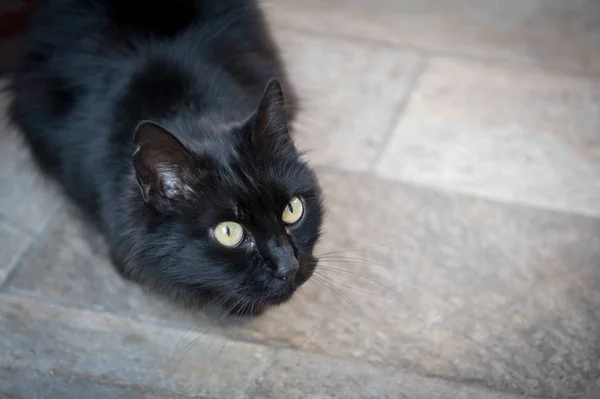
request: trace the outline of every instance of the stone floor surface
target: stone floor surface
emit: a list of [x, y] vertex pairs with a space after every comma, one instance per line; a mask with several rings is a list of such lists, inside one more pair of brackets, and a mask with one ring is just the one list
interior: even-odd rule
[[600, 2], [593, 0], [267, 0], [263, 4], [305, 104], [297, 126], [297, 140], [322, 178], [328, 209], [324, 238], [318, 250], [324, 267], [289, 303], [248, 324], [227, 320], [216, 325], [205, 315], [189, 315], [121, 280], [109, 265], [103, 240], [90, 230], [51, 184], [36, 174], [10, 126], [1, 128], [0, 143], [0, 398], [417, 398], [600, 398]]

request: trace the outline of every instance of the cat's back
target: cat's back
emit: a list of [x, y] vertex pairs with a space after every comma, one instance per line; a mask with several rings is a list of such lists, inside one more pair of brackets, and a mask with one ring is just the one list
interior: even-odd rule
[[25, 51], [10, 88], [13, 95], [10, 111], [12, 120], [18, 125], [42, 168], [58, 179], [79, 202], [91, 202], [99, 195], [98, 190], [130, 166], [132, 128], [139, 119], [150, 119], [165, 110], [173, 110], [177, 104], [202, 103], [202, 107], [241, 114], [239, 105], [258, 99], [268, 79], [277, 76], [287, 89], [289, 103], [295, 103], [295, 97], [287, 81], [284, 69], [261, 12], [255, 0], [50, 0], [40, 4], [32, 17]]
[[33, 15], [28, 34], [28, 46], [15, 77], [30, 79], [61, 76], [82, 85], [107, 83], [113, 86], [147, 58], [161, 53], [175, 61], [184, 62], [192, 57], [202, 58], [213, 57], [214, 61], [226, 63], [235, 54], [244, 57], [256, 56], [253, 61], [259, 61], [260, 56], [267, 56], [270, 61], [278, 61], [275, 49], [266, 30], [265, 22], [255, 0], [55, 0], [42, 3]]
[[[151, 75], [153, 84], [157, 88], [154, 100], [155, 105], [162, 88], [156, 82], [163, 82], [163, 86], [174, 87], [186, 81], [186, 95], [208, 102], [218, 98], [227, 98], [227, 94], [242, 94], [253, 99], [259, 95], [267, 80], [274, 76], [286, 81], [285, 72], [260, 10], [254, 0], [53, 0], [42, 3], [32, 17], [26, 50], [13, 79], [12, 89], [15, 99], [11, 108], [11, 115], [27, 136], [36, 136], [36, 143], [44, 142], [47, 146], [63, 145], [60, 139], [67, 136], [72, 127], [79, 127], [79, 135], [83, 134], [79, 125], [93, 122], [96, 127], [101, 120], [106, 126], [114, 116], [115, 105], [135, 87], [135, 80], [141, 81], [140, 75]], [[139, 109], [147, 99], [135, 97]], [[61, 134], [45, 134], [49, 130], [60, 130]], [[73, 138], [67, 138], [67, 143], [73, 142]]]

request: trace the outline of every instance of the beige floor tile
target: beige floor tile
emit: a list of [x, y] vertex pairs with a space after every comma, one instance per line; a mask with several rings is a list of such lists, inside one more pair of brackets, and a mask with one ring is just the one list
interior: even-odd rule
[[384, 138], [393, 124], [396, 112], [419, 68], [419, 57], [411, 53], [393, 50], [384, 47], [360, 45], [338, 39], [283, 33], [277, 36], [288, 63], [289, 69], [302, 101], [303, 112], [299, 115], [297, 134], [297, 145], [309, 151], [307, 157], [314, 164], [331, 165], [353, 170], [366, 170], [379, 152]]
[[107, 399], [156, 398], [244, 398], [277, 399], [332, 398], [361, 399], [365, 398], [394, 399], [401, 397], [416, 399], [516, 399], [520, 397], [456, 383], [399, 372], [390, 367], [374, 366], [352, 359], [339, 359], [291, 350], [271, 349], [256, 343], [236, 342], [219, 338], [206, 342], [200, 341], [182, 358], [175, 355], [178, 345], [196, 333], [129, 320], [125, 318], [57, 306], [42, 301], [0, 295], [0, 371], [0, 396], [14, 398], [33, 398], [43, 392], [44, 397], [67, 399], [96, 398]]
[[[322, 256], [320, 272], [286, 304], [251, 322], [222, 321], [217, 329], [202, 315], [196, 318], [175, 312], [164, 302], [144, 296], [137, 287], [123, 282], [96, 250], [80, 238], [90, 235], [71, 217], [58, 216], [49, 227], [40, 246], [26, 258], [7, 289], [9, 293], [36, 297], [70, 306], [107, 311], [160, 325], [206, 332], [198, 339], [203, 347], [218, 335], [342, 357], [351, 357], [388, 366], [456, 379], [466, 379], [523, 392], [533, 392], [530, 383], [537, 381], [546, 393], [558, 388], [562, 394], [575, 392], [590, 379], [572, 368], [567, 384], [560, 377], [560, 363], [539, 363], [541, 350], [560, 349], [562, 362], [591, 362], [597, 346], [597, 316], [575, 322], [571, 316], [582, 314], [594, 303], [600, 255], [600, 220], [463, 197], [353, 174], [321, 171], [329, 211], [319, 252]], [[562, 335], [566, 327], [572, 330], [567, 340], [537, 344], [529, 341], [534, 334]], [[182, 346], [195, 346], [193, 333], [182, 340]], [[529, 344], [531, 352], [514, 352]]]
[[529, 63], [552, 68], [563, 68], [598, 73], [600, 69], [600, 54], [597, 50], [600, 46], [600, 3], [594, 0], [426, 0], [422, 1], [404, 0], [263, 0], [271, 21], [277, 26], [292, 27], [328, 34], [339, 34], [396, 44], [412, 46], [444, 53], [452, 53]]
[[[244, 392], [262, 372], [271, 351], [263, 346], [239, 342], [233, 343], [221, 338], [206, 342], [200, 342], [183, 357], [175, 356], [178, 346], [196, 333], [149, 324], [144, 324], [121, 317], [55, 306], [38, 300], [0, 296], [0, 334], [3, 338], [0, 342], [0, 370], [37, 370], [41, 375], [56, 375], [59, 386], [61, 377], [70, 377], [74, 380], [85, 379], [119, 387], [137, 387], [138, 391], [134, 398], [146, 397], [144, 391], [164, 390], [165, 398], [182, 394], [188, 397], [219, 398], [242, 398]], [[5, 392], [4, 373], [0, 372], [0, 396], [11, 397], [14, 391], [27, 392], [27, 386], [16, 386], [13, 392]], [[111, 389], [105, 389], [104, 395], [80, 397], [114, 398]], [[39, 391], [32, 396], [26, 395], [17, 397], [39, 397]], [[14, 377], [29, 379], [23, 373]], [[83, 388], [78, 384], [73, 384], [72, 389]]]
[[[595, 282], [586, 273], [598, 273], [600, 222], [580, 217], [441, 194], [415, 187], [379, 182], [368, 177], [347, 176], [331, 173], [323, 177], [330, 210], [320, 253], [346, 249], [335, 255], [323, 256], [319, 275], [289, 303], [258, 321], [235, 330], [236, 334], [336, 356], [354, 356], [371, 361], [451, 378], [475, 380], [520, 392], [558, 392], [562, 395], [578, 392], [574, 369], [567, 372], [567, 384], [559, 362], [539, 362], [541, 352], [561, 347], [561, 361], [572, 363], [595, 361], [590, 348], [597, 348], [596, 334], [600, 332], [596, 319], [574, 321], [570, 316], [585, 311], [577, 298], [589, 296]], [[534, 334], [564, 335], [565, 330], [573, 331], [562, 341], [531, 343]], [[519, 312], [526, 314], [523, 324], [513, 324], [513, 316]], [[503, 346], [503, 337], [513, 333], [517, 338]], [[526, 344], [532, 346], [528, 353], [515, 352]], [[327, 271], [327, 265], [344, 271]]]
[[390, 144], [376, 168], [377, 173], [388, 178], [405, 180], [453, 191], [475, 194], [506, 201], [519, 202], [553, 208], [600, 215], [600, 136], [597, 131], [600, 124], [600, 82], [581, 78], [568, 77], [525, 68], [506, 68], [447, 59], [433, 60], [420, 80], [403, 117], [395, 130]]

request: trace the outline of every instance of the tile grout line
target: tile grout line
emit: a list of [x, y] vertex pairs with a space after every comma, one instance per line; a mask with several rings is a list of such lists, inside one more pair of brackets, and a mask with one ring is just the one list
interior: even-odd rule
[[20, 260], [29, 249], [36, 239], [36, 233], [29, 228], [7, 217], [3, 214], [0, 214], [0, 221], [3, 229], [9, 230], [22, 236], [23, 240], [29, 241], [25, 246], [11, 256], [11, 258], [7, 264], [5, 272], [0, 273], [0, 289], [20, 261]]
[[323, 164], [313, 165], [318, 172], [334, 173], [346, 176], [355, 175], [366, 178], [372, 179], [376, 179], [382, 182], [408, 186], [413, 188], [429, 190], [444, 195], [448, 195], [459, 196], [467, 199], [488, 201], [497, 204], [508, 206], [514, 206], [539, 211], [550, 212], [563, 215], [583, 218], [595, 220], [600, 220], [600, 213], [579, 210], [567, 209], [559, 207], [535, 203], [530, 201], [514, 201], [501, 198], [488, 196], [464, 190], [451, 189], [428, 184], [408, 179], [400, 179], [374, 174], [369, 170], [354, 170]]
[[31, 239], [34, 239], [37, 234], [35, 231], [28, 227], [23, 225], [18, 221], [11, 218], [4, 213], [0, 213], [0, 222], [21, 233], [27, 236]]
[[401, 122], [406, 114], [406, 111], [415, 93], [418, 89], [419, 83], [426, 72], [430, 63], [429, 57], [425, 55], [420, 55], [420, 57], [410, 74], [407, 82], [405, 94], [394, 109], [393, 114], [391, 118], [390, 123], [383, 136], [381, 142], [376, 151], [376, 154], [366, 170], [373, 175], [377, 165], [380, 161], [394, 134], [395, 129]]
[[415, 53], [432, 58], [452, 58], [460, 60], [464, 62], [469, 61], [490, 64], [506, 68], [525, 68], [536, 69], [547, 73], [564, 75], [570, 77], [600, 81], [600, 72], [593, 72], [582, 69], [572, 68], [550, 67], [531, 62], [521, 61], [482, 55], [440, 50], [436, 48], [405, 43], [396, 43], [389, 41], [375, 39], [352, 34], [340, 33], [330, 33], [317, 31], [306, 28], [294, 26], [284, 26], [276, 24], [272, 24], [275, 29], [274, 35], [277, 35], [277, 30], [292, 33], [299, 33], [310, 36], [340, 40], [363, 45], [374, 45], [402, 51]]
[[17, 267], [18, 264], [22, 258], [29, 249], [35, 240], [30, 237], [28, 239], [30, 242], [22, 249], [12, 256], [14, 257], [9, 261], [5, 272], [0, 273], [0, 292], [1, 292], [3, 285], [9, 278], [13, 272]]
[[[159, 387], [155, 388], [148, 385], [131, 384], [114, 382], [115, 381], [108, 382], [101, 377], [95, 376], [91, 374], [85, 374], [58, 368], [52, 368], [51, 370], [52, 376], [59, 376], [68, 377], [98, 384], [107, 387], [132, 388], [143, 391], [144, 394], [154, 394], [159, 393], [163, 394], [167, 393], [171, 394], [175, 393], [178, 398], [192, 399], [196, 399], [196, 396], [190, 396], [186, 394], [172, 390]], [[32, 370], [38, 374], [44, 375], [48, 370], [43, 369], [36, 365], [29, 364], [27, 368], [28, 370]], [[10, 365], [16, 369], [23, 369], [26, 367], [21, 367], [17, 364]]]
[[0, 283], [0, 293], [4, 293], [15, 275], [15, 274], [20, 267], [22, 262], [34, 251], [40, 247], [43, 241], [42, 238], [47, 232], [51, 224], [57, 216], [64, 205], [60, 204], [53, 212], [38, 233], [31, 235], [31, 242], [11, 264], [4, 279]]

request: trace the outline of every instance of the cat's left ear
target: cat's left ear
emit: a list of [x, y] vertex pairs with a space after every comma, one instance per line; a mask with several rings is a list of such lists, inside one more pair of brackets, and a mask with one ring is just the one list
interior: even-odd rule
[[138, 184], [144, 201], [161, 213], [168, 213], [177, 209], [177, 205], [190, 197], [193, 193], [193, 188], [202, 175], [191, 152], [170, 132], [165, 128], [151, 121], [144, 121], [137, 126], [134, 136], [134, 142], [136, 149], [133, 155], [133, 163]]
[[278, 80], [273, 77], [267, 84], [262, 96], [256, 117], [252, 140], [253, 144], [258, 148], [263, 149], [274, 149], [282, 146], [294, 148], [289, 132], [282, 87]]

